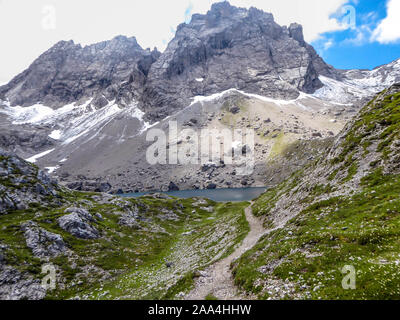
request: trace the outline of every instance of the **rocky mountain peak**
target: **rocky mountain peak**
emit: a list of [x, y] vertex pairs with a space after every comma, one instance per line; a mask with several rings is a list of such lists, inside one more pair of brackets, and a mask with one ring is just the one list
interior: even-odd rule
[[113, 100], [119, 100], [120, 104], [128, 104], [139, 97], [141, 88], [143, 87], [150, 64], [156, 60], [159, 54], [155, 52], [149, 52], [141, 48], [134, 37], [118, 36], [110, 40], [83, 47], [71, 41], [60, 41], [35, 60], [28, 69], [16, 77], [7, 86], [0, 88], [0, 94], [3, 100], [8, 100], [11, 105], [29, 106], [38, 103], [55, 108], [79, 101], [84, 102], [91, 98], [96, 107], [101, 107]]
[[305, 42], [303, 33], [303, 29], [302, 25], [296, 23], [292, 23], [289, 27], [289, 33], [290, 37], [291, 37], [297, 41], [304, 46]]
[[161, 56], [151, 67], [142, 99], [142, 106], [151, 120], [156, 120], [188, 105], [192, 97], [209, 95], [233, 88], [260, 95], [282, 99], [294, 99], [299, 96], [300, 91], [312, 93], [323, 85], [318, 79], [319, 73], [328, 74], [334, 73], [332, 67], [328, 66], [304, 40], [302, 28], [299, 24], [292, 24], [289, 28], [279, 26], [274, 20], [273, 15], [254, 8], [248, 10], [232, 6], [227, 2], [215, 3], [205, 15], [195, 14], [189, 24], [181, 24], [178, 28], [175, 36]]

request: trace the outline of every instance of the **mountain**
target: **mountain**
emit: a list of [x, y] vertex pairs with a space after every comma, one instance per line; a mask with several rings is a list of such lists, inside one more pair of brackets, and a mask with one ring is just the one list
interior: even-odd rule
[[[271, 14], [252, 8], [248, 10], [232, 6], [227, 2], [215, 3], [206, 15], [195, 14], [190, 22], [179, 25], [175, 36], [163, 53], [142, 49], [135, 39], [120, 36], [108, 41], [84, 47], [70, 42], [60, 42], [43, 54], [26, 70], [0, 89], [0, 146], [38, 164], [70, 188], [93, 191], [98, 190], [110, 192], [129, 191], [168, 190], [171, 184], [183, 189], [218, 187], [260, 186], [282, 181], [299, 167], [308, 163], [329, 144], [331, 140], [354, 115], [364, 102], [399, 79], [399, 60], [373, 70], [337, 70], [323, 61], [311, 46], [304, 41], [302, 27], [295, 23], [287, 27], [278, 25]], [[190, 128], [198, 132], [202, 129], [256, 129], [255, 153], [255, 172], [246, 178], [236, 175], [237, 167], [210, 160], [212, 164], [187, 166], [167, 165], [151, 166], [146, 160], [146, 151], [150, 144], [145, 137], [150, 128], [168, 131], [169, 120], [177, 120], [179, 130]], [[175, 139], [181, 148], [193, 147], [193, 143], [184, 136]], [[295, 151], [305, 144], [310, 151], [303, 155]], [[284, 163], [284, 168], [279, 167], [278, 163]]]
[[61, 41], [44, 53], [26, 70], [0, 89], [0, 95], [13, 106], [31, 106], [39, 103], [56, 109], [75, 102], [86, 102], [89, 98], [93, 99], [92, 104], [95, 108], [102, 108], [107, 105], [109, 101], [115, 101], [122, 106], [126, 106], [139, 97], [150, 65], [158, 58], [159, 54], [156, 50], [152, 52], [142, 49], [138, 44], [135, 38], [127, 38], [122, 35], [111, 40], [84, 47], [71, 41]]
[[252, 8], [248, 10], [234, 7], [227, 2], [212, 4], [211, 10], [205, 15], [194, 14], [190, 23], [178, 26], [175, 37], [157, 61], [151, 66], [143, 98], [143, 107], [157, 118], [162, 118], [174, 111], [188, 105], [194, 96], [209, 96], [232, 88], [277, 99], [294, 99], [299, 96], [299, 92], [312, 93], [323, 86], [317, 76], [322, 75], [339, 77], [339, 73], [325, 63], [304, 40], [302, 27], [295, 23], [286, 28], [278, 25], [271, 14]]
[[316, 97], [320, 97], [326, 100], [334, 101], [340, 103], [347, 103], [353, 101], [364, 101], [369, 99], [373, 95], [383, 90], [400, 81], [400, 59], [398, 59], [386, 65], [380, 66], [372, 70], [337, 70], [342, 74], [343, 78], [339, 81], [325, 76], [320, 76], [320, 80], [324, 83], [324, 87], [317, 91], [315, 95]]
[[[253, 207], [255, 214], [263, 218], [270, 231], [260, 242], [236, 263], [233, 270], [237, 284], [265, 299], [395, 299], [398, 295], [400, 280], [398, 270], [399, 204], [398, 194], [400, 186], [399, 150], [400, 120], [400, 84], [396, 84], [375, 96], [346, 127], [338, 136], [329, 151], [279, 185], [257, 199]], [[342, 289], [342, 280], [350, 270], [356, 270], [356, 287], [352, 290]]]
[[[13, 154], [0, 150], [0, 300], [79, 299], [173, 299], [190, 290], [195, 274], [216, 259], [229, 253], [243, 238], [248, 231], [243, 210], [246, 204], [220, 204], [204, 199], [181, 200], [158, 194], [139, 199], [127, 199], [101, 194], [75, 192], [62, 187], [36, 167]], [[42, 278], [54, 271], [55, 290], [42, 284]]]

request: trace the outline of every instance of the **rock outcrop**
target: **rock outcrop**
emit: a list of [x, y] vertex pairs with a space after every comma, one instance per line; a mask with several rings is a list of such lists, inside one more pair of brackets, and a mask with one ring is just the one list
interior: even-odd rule
[[[28, 209], [30, 205], [37, 204], [41, 202], [46, 203], [55, 203], [58, 201], [57, 197], [60, 189], [56, 181], [52, 179], [41, 170], [10, 153], [0, 150], [0, 214], [4, 214], [14, 210], [23, 210]], [[11, 188], [6, 187], [11, 186]]]
[[55, 257], [65, 252], [67, 249], [62, 237], [60, 235], [52, 233], [40, 227], [34, 222], [30, 221], [31, 222], [24, 223], [21, 228], [24, 233], [26, 240], [27, 247], [32, 250], [34, 256], [44, 259], [51, 257]]
[[91, 214], [85, 209], [77, 208], [71, 208], [66, 209], [64, 213], [70, 213], [61, 217], [57, 220], [60, 227], [74, 236], [78, 238], [85, 239], [94, 239], [99, 238], [100, 235], [98, 230], [90, 224], [96, 221]]

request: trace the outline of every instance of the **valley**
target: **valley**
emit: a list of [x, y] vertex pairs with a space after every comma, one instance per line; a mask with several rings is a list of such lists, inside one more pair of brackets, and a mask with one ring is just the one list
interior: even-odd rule
[[[225, 1], [214, 3], [206, 14], [194, 14], [191, 19], [177, 27], [175, 35], [163, 52], [142, 48], [135, 37], [117, 36], [110, 40], [83, 46], [72, 41], [60, 41], [42, 54], [24, 71], [0, 88], [0, 300], [376, 300], [398, 299], [400, 295], [399, 263], [400, 167], [400, 59], [370, 70], [341, 70], [329, 65], [304, 38], [302, 26], [296, 23], [280, 26], [271, 14], [255, 8], [238, 8]], [[42, 281], [50, 278], [53, 288]]]

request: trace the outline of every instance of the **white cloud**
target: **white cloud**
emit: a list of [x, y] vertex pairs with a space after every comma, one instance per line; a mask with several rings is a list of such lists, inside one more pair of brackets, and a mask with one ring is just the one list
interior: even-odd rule
[[[216, 0], [172, 0], [168, 1], [152, 0], [141, 1], [137, 0], [70, 0], [66, 1], [48, 0], [0, 0], [0, 23], [2, 50], [0, 50], [0, 80], [8, 80], [27, 67], [33, 60], [59, 40], [73, 40], [84, 45], [110, 39], [117, 35], [136, 36], [139, 43], [144, 48], [157, 46], [162, 51], [173, 36], [176, 26], [188, 19], [190, 13], [206, 13]], [[317, 39], [324, 32], [339, 30], [344, 28], [332, 15], [348, 2], [348, 0], [231, 0], [231, 4], [247, 8], [251, 6], [273, 13], [277, 22], [282, 25], [288, 25], [293, 22], [301, 23], [304, 27], [305, 39], [310, 42]], [[53, 6], [54, 10], [42, 10]], [[44, 28], [51, 22], [52, 28]], [[48, 16], [52, 12], [56, 16]]]
[[332, 39], [327, 40], [324, 44], [324, 46], [323, 49], [326, 50], [327, 50], [333, 46], [334, 42]]
[[400, 40], [400, 0], [389, 0], [387, 4], [387, 17], [381, 21], [377, 27], [372, 34], [371, 40], [380, 42], [381, 43], [386, 44], [391, 42], [395, 42]]
[[371, 40], [379, 42], [385, 44], [398, 41], [400, 40], [400, 0], [389, 0], [387, 4], [387, 17], [381, 21], [377, 27], [372, 34]]
[[371, 37], [372, 31], [371, 27], [369, 24], [365, 24], [359, 26], [353, 30], [354, 32], [354, 37], [343, 40], [342, 43], [345, 44], [355, 46], [361, 46], [369, 42]]

